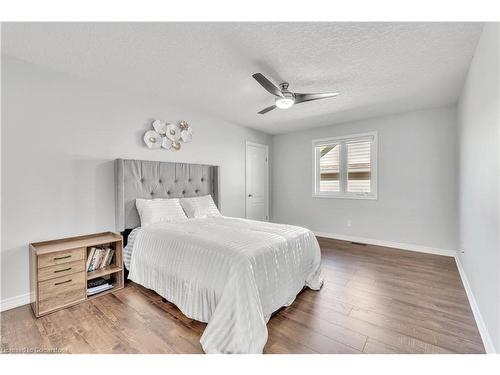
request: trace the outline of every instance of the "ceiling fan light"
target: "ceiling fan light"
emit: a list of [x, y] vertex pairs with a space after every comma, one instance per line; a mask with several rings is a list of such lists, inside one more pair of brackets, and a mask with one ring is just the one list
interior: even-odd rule
[[277, 107], [281, 109], [287, 109], [293, 106], [294, 102], [295, 102], [293, 98], [284, 97], [286, 98], [277, 97], [275, 101], [276, 108]]

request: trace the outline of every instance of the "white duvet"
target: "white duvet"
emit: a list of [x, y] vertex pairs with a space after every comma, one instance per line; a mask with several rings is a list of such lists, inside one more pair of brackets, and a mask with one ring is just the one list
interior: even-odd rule
[[317, 290], [321, 288], [323, 282], [320, 276], [320, 249], [313, 232], [300, 227], [226, 217], [199, 218], [176, 223], [159, 223], [131, 232], [124, 256], [130, 279], [154, 291], [176, 305], [188, 317], [208, 324], [200, 340], [205, 353], [262, 353], [267, 340], [267, 322], [274, 311], [291, 303], [304, 286]]

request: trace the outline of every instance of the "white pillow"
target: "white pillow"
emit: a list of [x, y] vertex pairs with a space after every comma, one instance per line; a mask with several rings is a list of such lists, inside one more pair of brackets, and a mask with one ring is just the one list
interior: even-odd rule
[[181, 198], [180, 203], [186, 214], [188, 218], [197, 218], [216, 217], [221, 215], [218, 209], [213, 200], [211, 195], [202, 196], [190, 198]]
[[171, 199], [136, 199], [136, 205], [140, 218], [142, 227], [144, 227], [157, 222], [173, 222], [187, 220], [187, 218], [177, 198]]

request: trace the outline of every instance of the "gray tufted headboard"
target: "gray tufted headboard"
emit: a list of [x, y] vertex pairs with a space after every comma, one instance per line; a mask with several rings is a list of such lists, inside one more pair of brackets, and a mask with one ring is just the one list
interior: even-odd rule
[[191, 197], [211, 194], [216, 205], [220, 208], [219, 177], [219, 167], [215, 166], [196, 164], [150, 161], [115, 159], [116, 214], [116, 221], [119, 232], [140, 226], [140, 219], [135, 204], [135, 198], [174, 198]]

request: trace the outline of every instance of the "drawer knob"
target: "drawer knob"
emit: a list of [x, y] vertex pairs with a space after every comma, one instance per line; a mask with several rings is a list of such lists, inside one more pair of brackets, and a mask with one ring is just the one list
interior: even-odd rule
[[72, 255], [68, 255], [60, 257], [55, 257], [54, 260], [58, 260], [70, 258], [71, 256]]
[[56, 273], [68, 271], [72, 269], [72, 267], [70, 267], [68, 268], [59, 270], [55, 270], [54, 273]]
[[55, 286], [67, 283], [72, 281], [72, 279], [67, 280], [62, 282], [59, 282], [54, 284]]

